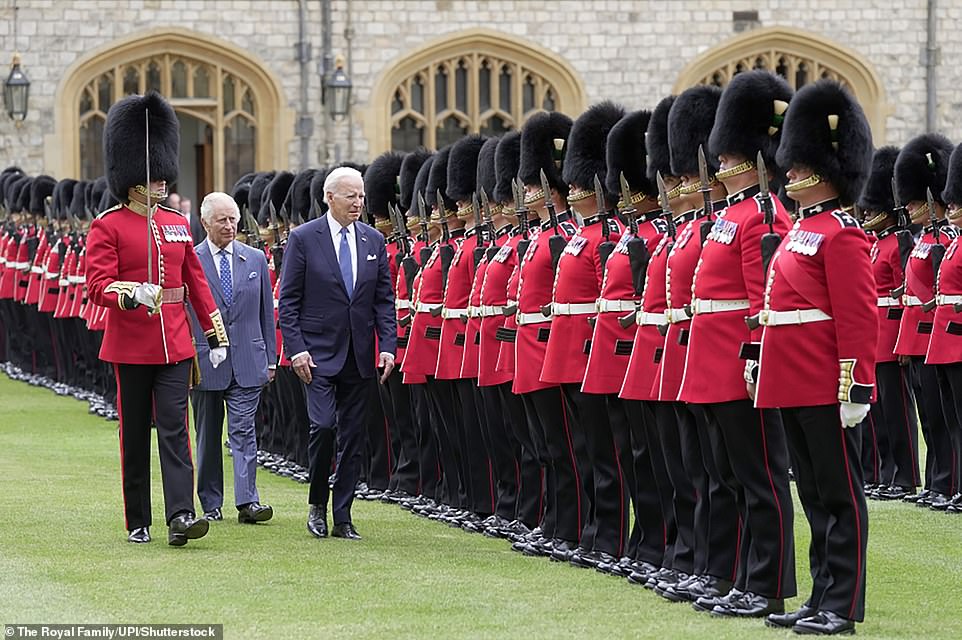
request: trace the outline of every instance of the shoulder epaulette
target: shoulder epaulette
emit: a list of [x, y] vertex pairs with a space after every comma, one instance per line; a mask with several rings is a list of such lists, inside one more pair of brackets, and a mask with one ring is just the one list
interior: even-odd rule
[[184, 215], [183, 213], [166, 205], [162, 204], [157, 204], [157, 208], [171, 213], [175, 213], [182, 216]]
[[565, 232], [570, 235], [574, 235], [578, 231], [578, 227], [573, 223], [569, 221], [563, 221], [558, 223], [559, 228]]
[[661, 218], [657, 218], [652, 220], [651, 221], [652, 225], [658, 233], [663, 233], [667, 232], [668, 228], [667, 222]]
[[118, 204], [110, 208], [109, 208], [97, 215], [96, 219], [99, 219], [114, 211], [121, 209], [125, 205]]
[[832, 211], [832, 216], [837, 220], [842, 227], [860, 227], [857, 221], [850, 215], [840, 210]]

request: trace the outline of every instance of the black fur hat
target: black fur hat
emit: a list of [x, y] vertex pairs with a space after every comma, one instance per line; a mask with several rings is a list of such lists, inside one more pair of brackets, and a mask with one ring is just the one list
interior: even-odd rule
[[78, 180], [68, 179], [59, 180], [54, 188], [51, 208], [52, 208], [54, 218], [60, 220], [68, 220], [70, 209], [74, 193], [74, 188]]
[[833, 184], [844, 206], [855, 202], [869, 171], [873, 147], [870, 128], [862, 108], [850, 93], [834, 80], [823, 79], [803, 87], [796, 93], [786, 113], [781, 142], [776, 154], [776, 164], [786, 171], [796, 164], [806, 165]]
[[645, 143], [647, 159], [647, 176], [652, 185], [656, 185], [656, 176], [659, 172], [665, 177], [673, 175], [671, 170], [668, 126], [669, 114], [676, 97], [668, 95], [657, 104], [650, 117], [645, 137]]
[[[247, 173], [236, 181], [231, 189], [230, 194], [237, 205], [239, 210], [243, 213], [245, 206], [249, 211], [249, 196], [251, 184], [256, 173]], [[240, 223], [243, 224], [243, 215]], [[256, 211], [254, 216], [256, 220]]]
[[447, 186], [446, 195], [456, 202], [461, 201], [470, 202], [477, 188], [477, 182], [478, 158], [485, 141], [483, 136], [475, 134], [467, 136], [459, 140], [452, 145], [447, 167]]
[[944, 205], [942, 193], [946, 186], [949, 162], [953, 149], [952, 143], [943, 135], [931, 133], [917, 136], [908, 142], [900, 151], [896, 161], [894, 171], [900, 200], [903, 206], [913, 201], [926, 201], [926, 188], [931, 189], [934, 200]]
[[119, 201], [127, 202], [129, 188], [145, 184], [148, 175], [145, 157], [147, 153], [147, 118], [149, 117], [150, 180], [155, 181], [166, 180], [169, 185], [176, 182], [178, 174], [180, 133], [178, 119], [171, 105], [158, 93], [151, 91], [144, 96], [134, 95], [122, 99], [113, 105], [108, 112], [104, 129], [103, 141], [106, 172], [110, 190]]
[[0, 174], [0, 206], [7, 206], [6, 186], [10, 184], [24, 175], [20, 169], [15, 167], [9, 167]]
[[103, 190], [99, 192], [100, 194], [100, 198], [97, 207], [99, 211], [104, 211], [117, 205], [118, 201], [107, 187], [105, 181]]
[[497, 177], [495, 161], [495, 156], [498, 145], [501, 139], [500, 137], [493, 137], [486, 140], [478, 155], [478, 162], [476, 176], [476, 186], [480, 202], [480, 196], [482, 189], [490, 202], [494, 203], [494, 194], [497, 181]]
[[101, 211], [97, 208], [99, 203], [99, 194], [96, 200], [94, 200], [93, 195], [97, 181], [103, 178], [105, 185], [105, 178], [101, 177], [87, 182], [84, 193], [84, 201], [85, 211], [88, 212], [93, 218]]
[[285, 203], [286, 210], [296, 218], [296, 214], [300, 215], [302, 219], [306, 221], [310, 219], [313, 204], [311, 200], [311, 185], [314, 178], [318, 173], [317, 169], [309, 168], [296, 174], [291, 184]]
[[494, 201], [501, 203], [508, 202], [514, 203], [514, 196], [511, 183], [518, 177], [520, 167], [522, 134], [517, 131], [512, 131], [503, 135], [498, 144], [495, 155], [495, 170], [498, 177], [494, 191]]
[[404, 157], [402, 152], [388, 151], [377, 157], [368, 167], [363, 179], [366, 205], [369, 212], [376, 217], [385, 218], [389, 217], [388, 204], [397, 205], [399, 198], [399, 177]]
[[715, 116], [722, 93], [721, 89], [712, 85], [696, 85], [682, 92], [673, 103], [668, 116], [668, 130], [671, 173], [677, 176], [699, 176], [698, 155], [699, 144], [704, 147], [709, 175], [714, 175], [718, 167], [717, 156], [708, 152], [708, 140], [715, 121]]
[[[426, 192], [431, 170], [438, 155], [435, 153], [423, 163], [415, 178], [413, 190], [411, 211], [413, 217], [418, 217], [419, 213], [417, 206], [419, 195], [425, 198], [425, 204], [427, 204]], [[425, 212], [430, 216], [430, 209]]]
[[645, 143], [645, 136], [652, 113], [647, 110], [638, 110], [626, 115], [614, 125], [608, 135], [606, 147], [606, 156], [607, 170], [605, 185], [609, 199], [619, 200], [621, 191], [620, 176], [623, 172], [630, 189], [650, 195], [657, 193], [657, 188], [646, 174], [647, 162]]
[[562, 176], [569, 187], [574, 186], [589, 192], [594, 189], [594, 178], [596, 175], [604, 186], [607, 172], [606, 147], [607, 136], [612, 128], [625, 114], [624, 108], [609, 101], [604, 101], [592, 106], [575, 120], [569, 134], [565, 155]]
[[89, 203], [90, 209], [96, 213], [104, 211], [110, 207], [101, 207], [101, 203], [104, 199], [104, 195], [109, 192], [107, 176], [100, 176], [93, 182], [89, 192]]
[[[29, 196], [30, 188], [33, 178], [26, 175], [22, 175], [8, 184], [6, 189], [7, 193], [6, 198], [9, 211], [13, 213], [22, 212], [27, 210], [29, 205]], [[25, 191], [26, 198], [22, 197]]]
[[57, 183], [55, 179], [48, 175], [40, 175], [35, 178], [31, 185], [30, 193], [29, 210], [31, 214], [43, 216], [47, 214], [45, 204], [48, 197], [52, 198]]
[[427, 205], [433, 208], [436, 204], [437, 196], [437, 192], [440, 191], [443, 201], [444, 208], [449, 211], [454, 211], [456, 204], [447, 194], [447, 168], [451, 151], [454, 145], [449, 145], [438, 151], [434, 158], [430, 171], [425, 189], [425, 200]]
[[423, 164], [431, 157], [432, 153], [421, 147], [419, 147], [405, 156], [402, 162], [399, 176], [400, 190], [399, 204], [402, 212], [405, 214], [414, 207], [413, 197], [415, 182], [419, 171]]
[[93, 182], [87, 181], [77, 181], [73, 188], [73, 192], [70, 205], [69, 212], [70, 216], [82, 220], [87, 219], [88, 213], [86, 206], [86, 199], [87, 187]]
[[872, 160], [870, 171], [858, 200], [858, 206], [862, 209], [868, 211], [892, 213], [895, 207], [892, 191], [892, 180], [896, 160], [899, 153], [899, 148], [892, 146], [884, 146], [875, 151]]
[[563, 177], [563, 168], [565, 152], [565, 146], [573, 124], [572, 120], [563, 114], [556, 112], [540, 112], [532, 115], [523, 126], [521, 138], [520, 164], [517, 175], [525, 185], [541, 185], [540, 172], [543, 168], [550, 185], [565, 197], [568, 192], [568, 184]]
[[258, 218], [262, 217], [266, 220], [270, 221], [270, 205], [273, 204], [275, 209], [276, 214], [279, 220], [289, 219], [292, 212], [283, 208], [289, 191], [294, 179], [294, 174], [288, 171], [278, 171], [271, 180], [267, 189], [261, 196], [261, 210]]
[[794, 94], [793, 90], [783, 78], [769, 71], [760, 69], [739, 73], [732, 79], [722, 93], [706, 152], [716, 159], [719, 154], [737, 155], [754, 162], [760, 150], [768, 169], [776, 173], [775, 155], [781, 139], [785, 113]]
[[942, 193], [942, 201], [947, 204], [951, 204], [962, 205], [962, 143], [953, 150], [950, 159], [948, 168], [946, 185]]
[[269, 216], [265, 217], [261, 217], [262, 213], [262, 204], [264, 196], [268, 191], [270, 183], [276, 172], [271, 172], [261, 172], [257, 174], [251, 182], [248, 198], [248, 203], [251, 212], [255, 217], [259, 225], [265, 226], [270, 223]]
[[317, 170], [311, 180], [309, 194], [311, 205], [310, 209], [311, 213], [311, 220], [315, 215], [315, 202], [320, 211], [320, 215], [325, 215], [329, 208], [324, 196], [324, 183], [328, 174], [333, 170], [325, 167]]

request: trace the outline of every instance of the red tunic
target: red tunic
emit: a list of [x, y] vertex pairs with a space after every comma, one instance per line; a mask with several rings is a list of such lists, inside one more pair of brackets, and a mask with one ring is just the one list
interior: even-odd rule
[[637, 320], [643, 324], [639, 324], [635, 334], [631, 355], [625, 373], [625, 378], [619, 393], [620, 397], [631, 400], [652, 400], [653, 383], [663, 351], [664, 339], [653, 322], [664, 324], [664, 314], [666, 307], [666, 272], [668, 255], [672, 246], [672, 240], [666, 235], [662, 235], [652, 253], [646, 272], [646, 278], [641, 307]]
[[68, 250], [57, 282], [58, 286], [58, 291], [57, 298], [54, 309], [54, 318], [60, 318], [67, 317], [66, 315], [69, 310], [69, 276], [74, 270], [79, 252], [76, 248], [78, 241], [74, 241]]
[[47, 233], [42, 228], [39, 234], [39, 241], [37, 249], [31, 264], [28, 280], [27, 290], [25, 294], [24, 303], [34, 305], [38, 304], [43, 281], [44, 270], [43, 266], [51, 247], [49, 241]]
[[[668, 255], [666, 270], [666, 314], [674, 310], [676, 314], [691, 303], [693, 282], [696, 266], [701, 252], [700, 229], [701, 220], [692, 220], [678, 227], [676, 239]], [[673, 401], [677, 399], [687, 355], [687, 344], [691, 322], [690, 317], [682, 313], [683, 317], [678, 317], [669, 322], [667, 334], [664, 339], [662, 357], [652, 384], [652, 395], [654, 399], [662, 401]]]
[[[509, 382], [513, 376], [513, 343], [503, 342], [497, 338], [498, 330], [504, 327], [510, 321], [516, 330], [514, 317], [508, 318], [502, 313], [496, 313], [497, 307], [502, 309], [508, 305], [508, 287], [509, 281], [516, 271], [518, 261], [516, 248], [521, 239], [519, 233], [499, 237], [497, 241], [500, 247], [491, 260], [485, 260], [486, 266], [479, 294], [479, 305], [490, 310], [491, 314], [485, 315], [481, 320], [479, 330], [480, 336], [478, 374], [478, 386], [491, 386]], [[499, 356], [502, 352], [502, 345], [504, 354], [511, 357], [510, 371], [506, 365], [502, 370], [498, 370]], [[518, 280], [515, 276], [515, 295]]]
[[[506, 334], [514, 337], [508, 341], [501, 341], [495, 368], [496, 373], [506, 375], [508, 380], [514, 380], [516, 365], [516, 345], [518, 324], [516, 314], [511, 314], [505, 318], [503, 327]], [[517, 306], [517, 299], [519, 294], [520, 276], [520, 259], [524, 256], [515, 256], [519, 263], [515, 267], [509, 277], [506, 289], [506, 307]]]
[[448, 277], [444, 295], [444, 306], [442, 312], [442, 326], [437, 365], [435, 376], [439, 379], [461, 379], [461, 369], [465, 348], [469, 300], [474, 273], [473, 253], [477, 243], [477, 236], [472, 228], [459, 244], [448, 271]]
[[898, 233], [908, 234], [907, 230], [896, 233], [893, 228], [880, 232], [877, 236], [870, 253], [875, 281], [878, 301], [877, 311], [879, 320], [879, 337], [876, 352], [876, 363], [896, 361], [895, 347], [899, 333], [901, 316], [904, 312], [901, 300], [891, 298], [891, 291], [903, 285], [905, 277], [901, 262]]
[[[742, 344], [761, 340], [761, 328], [750, 332], [744, 318], [759, 312], [763, 308], [765, 282], [760, 243], [763, 235], [769, 233], [758, 197], [758, 185], [731, 196], [732, 204], [720, 212], [699, 257], [694, 283], [694, 298], [707, 302], [748, 300], [748, 308], [695, 314], [691, 322], [687, 359], [678, 400], [696, 403], [720, 403], [748, 398], [743, 372], [745, 363], [739, 356]], [[783, 238], [791, 227], [791, 221], [780, 201], [772, 195], [775, 213], [773, 229]]]
[[38, 308], [41, 312], [50, 313], [54, 312], [59, 295], [59, 282], [61, 270], [61, 251], [64, 251], [64, 258], [69, 248], [69, 237], [59, 237], [48, 253], [42, 266], [43, 272], [43, 280], [40, 288]]
[[[398, 367], [402, 369], [412, 328], [412, 323], [406, 319], [413, 319], [411, 293], [408, 288], [408, 283], [404, 269], [400, 267], [395, 284], [395, 299], [397, 327], [397, 347], [396, 362]], [[403, 382], [410, 384], [425, 383], [425, 375], [404, 373]], [[412, 244], [411, 255], [416, 262], [420, 254], [420, 250], [427, 245], [422, 241], [418, 240]]]
[[[622, 386], [637, 326], [633, 321], [626, 329], [621, 326], [619, 319], [629, 314], [630, 310], [603, 311], [598, 314], [591, 340], [591, 346], [581, 391], [597, 394], [617, 394]], [[627, 243], [634, 237], [626, 232], [619, 240], [614, 251], [607, 260], [600, 296], [602, 300], [637, 305], [640, 300], [634, 289]], [[640, 222], [637, 235], [645, 243], [649, 256], [653, 253], [666, 226], [660, 218]]]
[[84, 247], [78, 255], [78, 258], [75, 264], [74, 271], [68, 279], [69, 287], [69, 300], [70, 306], [66, 313], [67, 317], [80, 317], [82, 308], [87, 302], [85, 257], [86, 250]]
[[[541, 373], [541, 381], [548, 383], [579, 383], [583, 381], [591, 347], [592, 327], [588, 320], [597, 315], [596, 302], [600, 294], [603, 276], [598, 247], [605, 240], [603, 224], [607, 224], [611, 242], [617, 243], [621, 236], [622, 227], [616, 219], [601, 220], [596, 217], [586, 221], [586, 226], [578, 230], [569, 240], [559, 261], [553, 288], [552, 305], [555, 310]], [[591, 310], [586, 312], [568, 313], [558, 310], [568, 304], [589, 306]], [[544, 232], [552, 234], [552, 230]]]
[[16, 262], [20, 241], [18, 238], [22, 232], [17, 231], [7, 236], [2, 247], [3, 251], [3, 255], [2, 271], [0, 271], [0, 299], [12, 299], [15, 286], [16, 276]]
[[[414, 299], [415, 309], [402, 370], [405, 374], [416, 374], [420, 376], [434, 375], [437, 369], [442, 319], [441, 314], [433, 315], [430, 310], [440, 308], [443, 303], [444, 288], [439, 242], [434, 248], [430, 256], [420, 270], [413, 283], [415, 294]], [[456, 249], [456, 243], [452, 239], [449, 244]]]
[[[483, 286], [489, 263], [488, 256], [490, 252], [493, 256], [508, 239], [507, 233], [495, 238], [494, 246], [488, 245], [475, 271], [469, 297], [469, 307], [471, 311], [466, 329], [464, 352], [460, 373], [462, 378], [479, 378], [480, 374], [481, 324], [483, 320], [482, 316], [481, 297]], [[499, 312], [498, 316], [503, 320], [504, 316]]]
[[[962, 303], [962, 251], [959, 246], [961, 237], [956, 236], [950, 244], [940, 265], [938, 280], [939, 304], [935, 311], [934, 324], [925, 360], [926, 364], [950, 364], [962, 362], [962, 329], [962, 313], [954, 310], [954, 303]], [[957, 333], [949, 333], [949, 322], [953, 323], [952, 330]]]
[[[772, 260], [768, 276], [765, 295], [766, 309], [776, 311], [820, 310], [832, 319], [803, 323], [763, 327], [755, 405], [760, 408], [793, 407], [831, 405], [842, 401], [869, 403], [874, 395], [875, 375], [875, 353], [878, 331], [875, 288], [870, 256], [870, 241], [853, 218], [825, 203], [800, 211], [802, 216], [782, 241]], [[851, 367], [850, 381], [840, 385], [842, 362]]]
[[530, 235], [530, 244], [522, 259], [519, 269], [518, 284], [518, 314], [533, 314], [525, 319], [525, 324], [518, 324], [514, 348], [514, 359], [515, 367], [512, 391], [517, 394], [530, 392], [554, 386], [539, 380], [551, 325], [551, 317], [544, 317], [544, 321], [528, 322], [536, 319], [543, 306], [550, 303], [553, 278], [552, 261], [548, 244], [550, 233], [544, 233], [539, 228], [536, 235]]
[[[931, 333], [919, 333], [919, 323], [933, 323], [935, 311], [923, 312], [921, 304], [930, 301], [934, 295], [934, 274], [930, 251], [936, 242], [935, 235], [931, 230], [926, 230], [916, 243], [906, 264], [905, 273], [906, 292], [903, 301], [905, 307], [901, 320], [895, 351], [897, 355], [922, 356], [926, 354]], [[937, 241], [947, 247], [957, 233], [953, 228], [941, 222]]]
[[[148, 230], [146, 217], [121, 204], [102, 213], [91, 225], [87, 239], [86, 268], [89, 297], [96, 304], [108, 307], [107, 325], [99, 357], [108, 362], [134, 364], [169, 364], [192, 358], [195, 351], [185, 306], [182, 302], [161, 305], [159, 313], [149, 314], [145, 307], [126, 308], [135, 286], [147, 280], [147, 258]], [[152, 220], [153, 277], [166, 291], [186, 287], [186, 297], [194, 309], [205, 334], [215, 336], [215, 345], [226, 346], [226, 336], [218, 310], [212, 298], [203, 270], [193, 248], [189, 229], [183, 216], [178, 212], [158, 206]]]
[[13, 273], [13, 299], [22, 303], [25, 298], [29, 280], [31, 263], [30, 264], [28, 245], [35, 236], [35, 230], [31, 228], [24, 232], [24, 236], [17, 248], [15, 263], [15, 269]]

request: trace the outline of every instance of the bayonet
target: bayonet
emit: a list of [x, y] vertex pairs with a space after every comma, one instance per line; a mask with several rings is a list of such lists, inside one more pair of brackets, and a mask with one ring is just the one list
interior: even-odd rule
[[558, 234], [558, 221], [557, 212], [553, 200], [550, 195], [550, 186], [543, 168], [540, 171], [540, 179], [542, 190], [544, 193], [545, 206], [549, 216], [549, 220], [551, 225], [554, 230], [555, 234]]
[[941, 244], [941, 235], [938, 223], [934, 199], [931, 189], [926, 187], [926, 205], [928, 208], [929, 218], [934, 239], [934, 243], [930, 250], [930, 256], [932, 261], [933, 273], [932, 299], [922, 305], [923, 312], [929, 312], [933, 310], [937, 303], [939, 276], [939, 272], [941, 263], [944, 258], [946, 250], [945, 246]]
[[700, 234], [701, 244], [704, 245], [711, 231], [713, 224], [713, 215], [714, 213], [711, 195], [712, 188], [708, 173], [708, 167], [703, 148], [703, 145], [700, 144], [697, 151], [698, 159], [700, 186], [699, 190], [703, 197], [703, 210], [705, 218], [700, 224], [699, 230]]
[[760, 149], [756, 156], [756, 169], [759, 180], [760, 197], [764, 218], [764, 223], [768, 225], [769, 231], [761, 239], [761, 251], [764, 277], [767, 277], [768, 269], [772, 258], [781, 242], [781, 238], [774, 230], [774, 220], [775, 212], [770, 190], [765, 162]]
[[269, 201], [269, 204], [270, 227], [272, 231], [274, 240], [275, 246], [280, 246], [280, 236], [278, 218], [274, 203]]
[[150, 161], [149, 142], [150, 138], [149, 131], [149, 109], [145, 109], [145, 139], [146, 193], [147, 245], [147, 284], [152, 283], [153, 279], [153, 248], [154, 244], [153, 229], [153, 218], [151, 206], [151, 192]]
[[[632, 277], [633, 290], [639, 297], [643, 292], [647, 266], [650, 259], [650, 254], [644, 238], [639, 237], [639, 226], [635, 208], [631, 202], [630, 187], [622, 171], [619, 176], [622, 198], [622, 213], [628, 218], [630, 237], [627, 241], [626, 246]], [[622, 328], [629, 328], [635, 321], [637, 310], [626, 316], [619, 318]]]
[[485, 253], [486, 241], [486, 233], [483, 225], [480, 205], [477, 192], [472, 195], [472, 205], [475, 221], [475, 229], [476, 245], [473, 254], [474, 265], [476, 269]]
[[628, 219], [629, 229], [633, 236], [637, 236], [638, 230], [638, 221], [636, 215], [636, 210], [631, 201], [631, 197], [630, 188], [623, 172], [620, 172], [619, 179], [622, 203], [621, 213]]
[[897, 217], [897, 222], [900, 227], [907, 228], [910, 224], [907, 213], [907, 209], [900, 201], [898, 193], [896, 180], [894, 176], [891, 179], [891, 186], [893, 201], [893, 214]]
[[595, 192], [597, 209], [597, 214], [600, 219], [604, 241], [600, 244], [598, 248], [601, 270], [604, 273], [606, 263], [614, 249], [615, 245], [611, 238], [611, 230], [609, 225], [608, 212], [603, 188], [600, 180], [597, 174], [595, 174], [593, 180]]
[[432, 250], [429, 244], [429, 238], [427, 208], [423, 193], [418, 192], [417, 197], [417, 202], [419, 218], [422, 231], [422, 239], [425, 245], [420, 251], [419, 257], [420, 265], [423, 266], [430, 257]]
[[447, 213], [440, 188], [436, 189], [436, 201], [438, 210], [439, 220], [441, 226], [443, 243], [449, 242], [451, 238], [447, 218]]
[[656, 183], [658, 188], [659, 198], [659, 202], [661, 209], [662, 215], [667, 225], [667, 233], [669, 238], [674, 241], [676, 233], [676, 228], [670, 206], [666, 188], [663, 177], [659, 171], [656, 175]]

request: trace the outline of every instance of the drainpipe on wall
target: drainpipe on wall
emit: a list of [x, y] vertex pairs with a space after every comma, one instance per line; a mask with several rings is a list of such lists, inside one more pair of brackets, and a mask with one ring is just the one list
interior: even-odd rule
[[296, 44], [296, 58], [299, 62], [300, 78], [299, 96], [300, 106], [300, 113], [296, 126], [296, 134], [300, 140], [300, 170], [306, 170], [310, 164], [310, 140], [313, 133], [314, 123], [309, 111], [309, 63], [311, 59], [311, 48], [306, 36], [307, 9], [305, 0], [298, 0], [299, 38]]
[[939, 54], [939, 48], [936, 44], [936, 22], [937, 0], [927, 0], [927, 37], [925, 53], [926, 81], [926, 132], [932, 133], [936, 130], [937, 107], [936, 76]]
[[[352, 23], [352, 19], [351, 0], [346, 0], [346, 23], [344, 35], [346, 42], [346, 54], [347, 76], [353, 80], [354, 76], [353, 70], [352, 43], [355, 33]], [[352, 92], [350, 103], [348, 106], [347, 125], [348, 129], [347, 152], [347, 159], [351, 161], [356, 161], [354, 153], [353, 122], [353, 105], [356, 93]]]
[[[326, 81], [333, 68], [332, 35], [331, 0], [321, 0], [322, 26], [322, 57], [319, 72], [322, 88], [322, 96], [325, 96], [325, 100], [330, 99], [326, 94]], [[321, 113], [324, 137], [323, 141], [324, 151], [321, 160], [321, 164], [328, 167], [332, 165], [334, 160], [334, 146], [332, 120], [328, 112], [327, 104], [322, 104]]]

